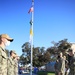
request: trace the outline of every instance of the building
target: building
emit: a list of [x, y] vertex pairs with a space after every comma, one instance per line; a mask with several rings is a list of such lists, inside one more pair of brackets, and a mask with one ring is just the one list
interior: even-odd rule
[[49, 63], [45, 65], [46, 69], [46, 71], [55, 72], [54, 66], [55, 64], [54, 60], [53, 62], [49, 62]]
[[75, 43], [70, 43], [72, 44], [71, 48], [73, 51], [74, 54], [75, 50]]

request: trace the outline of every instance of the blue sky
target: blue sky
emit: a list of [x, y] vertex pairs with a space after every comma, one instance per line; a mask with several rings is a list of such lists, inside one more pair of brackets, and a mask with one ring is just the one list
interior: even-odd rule
[[[53, 41], [57, 42], [65, 38], [67, 38], [69, 42], [75, 42], [75, 0], [34, 0], [34, 27], [33, 25], [34, 29], [34, 37], [33, 42], [35, 47], [39, 46], [40, 47], [44, 46], [43, 47], [47, 48], [51, 46], [52, 46], [51, 41]], [[13, 39], [14, 37], [14, 40], [9, 47], [6, 47], [10, 50], [12, 49], [16, 51], [18, 55], [21, 55], [22, 54], [22, 50], [21, 47], [24, 43], [29, 41], [29, 39], [30, 33], [29, 35], [30, 29], [30, 25], [29, 23], [31, 19], [31, 14], [28, 14], [28, 12], [31, 6], [31, 0], [0, 0], [0, 34], [5, 33], [9, 34]]]

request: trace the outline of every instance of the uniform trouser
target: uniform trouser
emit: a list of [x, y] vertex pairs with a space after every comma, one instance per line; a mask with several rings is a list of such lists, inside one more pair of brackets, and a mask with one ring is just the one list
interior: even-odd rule
[[64, 72], [60, 75], [65, 75], [65, 72]]
[[55, 75], [58, 75], [58, 73], [59, 72], [55, 71]]
[[65, 75], [69, 75], [69, 72], [66, 72]]
[[1, 72], [0, 75], [7, 75], [7, 70], [5, 70]]
[[70, 71], [69, 75], [75, 75], [74, 70], [70, 70]]

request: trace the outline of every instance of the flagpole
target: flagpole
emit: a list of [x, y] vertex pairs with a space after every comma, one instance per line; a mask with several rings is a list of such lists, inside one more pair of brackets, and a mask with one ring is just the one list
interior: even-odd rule
[[[33, 35], [32, 37], [31, 48], [31, 70], [30, 75], [32, 75], [32, 71], [33, 65]], [[32, 34], [33, 32], [33, 24], [34, 16], [34, 12], [33, 10], [31, 17], [32, 19]], [[32, 5], [34, 11], [34, 1], [34, 0], [32, 0]]]

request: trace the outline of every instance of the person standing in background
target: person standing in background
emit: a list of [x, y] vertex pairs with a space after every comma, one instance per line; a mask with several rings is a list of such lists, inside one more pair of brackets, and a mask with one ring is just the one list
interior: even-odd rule
[[60, 65], [59, 66], [59, 70], [58, 75], [65, 75], [65, 60], [64, 60], [62, 52], [60, 52], [58, 58], [59, 56], [58, 60]]
[[69, 75], [73, 75], [73, 66], [74, 68], [73, 63], [73, 58], [74, 56], [73, 51], [74, 50], [70, 49], [68, 51], [67, 57], [69, 69]]
[[60, 64], [58, 58], [59, 60], [59, 56], [58, 56], [54, 66], [55, 71], [55, 75], [59, 75]]
[[60, 52], [57, 57], [57, 58], [56, 62], [54, 66], [55, 70], [55, 75], [63, 75], [62, 72], [63, 71], [62, 68], [62, 60], [63, 56], [62, 58], [62, 53]]
[[8, 34], [1, 34], [0, 37], [0, 75], [7, 75], [7, 57], [8, 59], [6, 52], [6, 48], [5, 50], [6, 46], [9, 46], [11, 44], [9, 43], [13, 41], [12, 37], [11, 39]]

